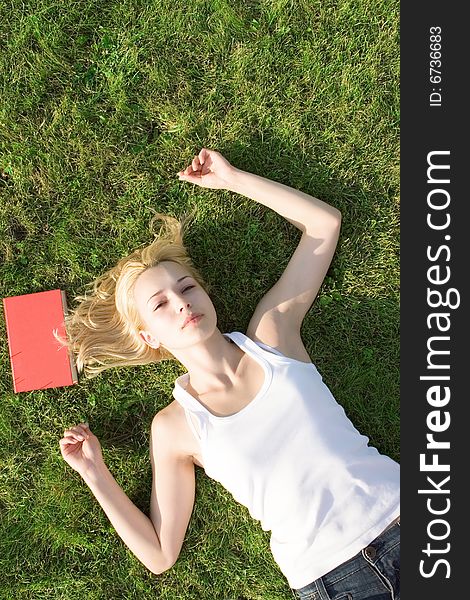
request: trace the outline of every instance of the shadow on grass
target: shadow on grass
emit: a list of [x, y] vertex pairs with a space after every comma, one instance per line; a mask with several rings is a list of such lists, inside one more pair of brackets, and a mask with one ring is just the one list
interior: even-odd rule
[[[398, 393], [399, 315], [398, 297], [393, 282], [396, 247], [391, 239], [389, 248], [383, 246], [383, 239], [390, 240], [388, 217], [393, 215], [393, 189], [385, 190], [379, 180], [369, 179], [367, 189], [339, 180], [332, 168], [328, 170], [316, 162], [315, 155], [321, 156], [322, 147], [309, 154], [265, 135], [252, 137], [249, 143], [217, 147], [219, 151], [238, 167], [295, 187], [331, 203], [343, 212], [343, 226], [338, 249], [316, 302], [303, 321], [302, 334], [307, 350], [327, 384], [354, 424], [379, 450], [397, 460], [399, 456], [399, 397]], [[297, 230], [272, 211], [247, 199], [235, 198], [227, 192], [201, 191], [194, 195], [188, 184], [180, 185], [181, 202], [176, 207], [185, 213], [184, 200], [188, 195], [197, 206], [197, 214], [186, 239], [190, 254], [208, 283], [218, 316], [220, 331], [245, 331], [257, 303], [283, 272], [300, 236]], [[107, 371], [93, 381], [82, 381], [74, 388], [42, 392], [41, 412], [53, 415], [56, 424], [67, 416], [67, 426], [78, 416], [91, 415], [94, 421], [94, 431], [108, 452], [119, 456], [147, 452], [149, 427], [153, 414], [171, 401], [172, 384], [180, 368], [177, 364], [163, 363], [159, 365]], [[99, 252], [104, 247], [113, 249], [114, 258], [122, 256], [123, 243], [115, 244], [110, 227], [94, 223], [94, 239], [83, 244], [77, 257]], [[129, 238], [132, 231], [140, 232], [135, 245], [126, 249], [127, 254], [140, 244], [151, 242], [147, 226], [154, 213], [128, 205], [127, 210], [136, 217], [133, 223], [121, 225]], [[44, 283], [46, 290], [58, 286], [65, 290], [69, 299], [82, 292], [89, 279], [72, 277], [59, 271]], [[151, 479], [149, 466], [128, 493], [132, 500], [147, 514]], [[195, 517], [210, 522], [219, 516], [218, 491], [211, 492]], [[175, 186], [171, 183], [162, 183], [157, 210], [175, 213]], [[376, 289], [368, 287], [367, 275], [359, 287], [349, 290], [351, 274], [367, 274], [369, 265], [378, 280]], [[201, 533], [198, 520], [189, 531], [188, 540], [196, 549], [205, 533]], [[14, 222], [13, 234], [16, 240], [27, 241], [28, 237]], [[93, 276], [103, 273], [104, 256], [99, 254]], [[31, 447], [39, 458], [44, 452], [36, 440]], [[222, 210], [211, 210], [215, 203], [228, 205]], [[382, 280], [379, 274], [382, 262], [384, 271]], [[209, 489], [213, 482], [204, 482]], [[24, 293], [42, 290], [35, 288]]]

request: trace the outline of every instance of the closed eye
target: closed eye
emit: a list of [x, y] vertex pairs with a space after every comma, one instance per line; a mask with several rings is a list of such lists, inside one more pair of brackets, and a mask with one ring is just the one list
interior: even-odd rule
[[[166, 304], [166, 301], [162, 301], [157, 304], [153, 310], [153, 312], [154, 312], [163, 305]], [[182, 293], [184, 293], [190, 289], [194, 288], [196, 286], [192, 285], [189, 285], [184, 288], [183, 287]]]

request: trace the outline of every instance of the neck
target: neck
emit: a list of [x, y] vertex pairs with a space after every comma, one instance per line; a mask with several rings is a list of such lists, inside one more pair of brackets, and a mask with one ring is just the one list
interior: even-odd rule
[[209, 338], [182, 351], [178, 350], [173, 352], [174, 357], [182, 363], [189, 373], [189, 383], [192, 389], [200, 396], [208, 392], [226, 390], [233, 386], [243, 351], [235, 344], [231, 343], [231, 339], [225, 338], [217, 327], [214, 332]]

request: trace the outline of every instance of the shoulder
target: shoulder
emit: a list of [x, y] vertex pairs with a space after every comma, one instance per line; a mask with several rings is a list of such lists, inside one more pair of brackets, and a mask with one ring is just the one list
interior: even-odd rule
[[193, 458], [194, 452], [194, 437], [188, 426], [183, 408], [177, 401], [172, 401], [170, 404], [161, 410], [154, 416], [151, 426], [151, 437], [154, 441], [152, 446], [159, 446], [165, 452], [181, 458]]
[[304, 362], [311, 362], [311, 359], [304, 345], [299, 331], [293, 327], [289, 327], [287, 323], [281, 318], [277, 318], [273, 312], [264, 314], [259, 320], [252, 320], [247, 330], [246, 334], [252, 341], [264, 344], [278, 351], [286, 357], [295, 359]]
[[168, 426], [178, 420], [184, 412], [180, 404], [174, 399], [172, 402], [156, 413], [153, 419], [152, 423], [152, 427], [157, 426], [161, 427], [164, 426]]

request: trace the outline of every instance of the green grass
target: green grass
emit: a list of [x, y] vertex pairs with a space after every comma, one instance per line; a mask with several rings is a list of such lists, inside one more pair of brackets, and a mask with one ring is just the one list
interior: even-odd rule
[[[151, 240], [148, 225], [155, 209], [178, 216], [196, 207], [198, 213], [187, 242], [191, 255], [210, 284], [222, 331], [245, 330], [258, 300], [279, 277], [299, 239], [299, 232], [271, 210], [228, 192], [204, 190], [178, 181], [176, 175], [203, 146], [219, 150], [237, 167], [266, 176], [326, 200], [343, 211], [343, 226], [337, 252], [319, 297], [303, 323], [303, 338], [315, 364], [353, 422], [382, 451], [399, 461], [399, 226], [399, 87], [398, 2], [386, 0], [208, 0], [183, 3], [178, 0], [82, 0], [57, 2], [6, 0], [0, 24], [0, 291], [1, 297], [62, 288], [70, 301], [84, 291], [85, 285], [134, 248]], [[153, 415], [170, 401], [173, 381], [182, 370], [176, 363], [112, 370], [72, 387], [18, 394], [13, 393], [4, 321], [2, 311], [0, 439], [0, 600], [87, 599], [146, 599], [287, 600], [293, 595], [269, 553], [268, 536], [221, 486], [198, 471], [196, 505], [180, 558], [171, 571], [153, 577], [125, 547], [88, 489], [63, 461], [57, 444], [65, 427], [86, 419], [102, 442], [106, 462], [130, 498], [147, 513], [152, 469], [148, 457], [149, 428]]]

